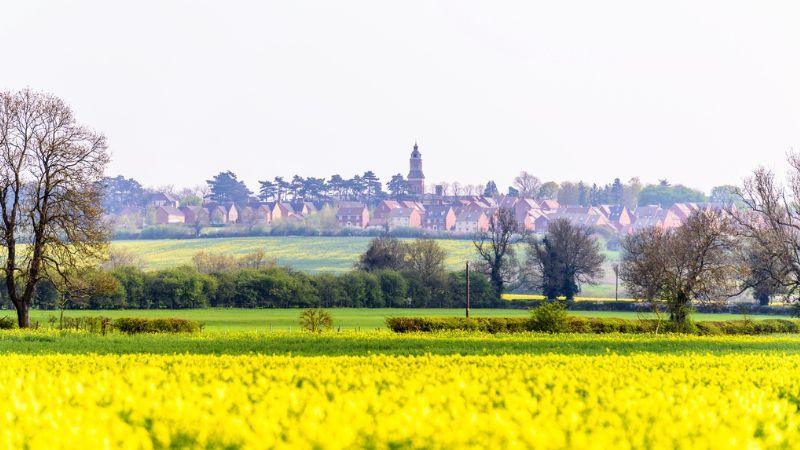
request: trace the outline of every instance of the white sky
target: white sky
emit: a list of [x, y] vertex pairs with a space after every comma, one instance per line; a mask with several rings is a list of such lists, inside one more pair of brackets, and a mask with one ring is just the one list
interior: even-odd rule
[[782, 172], [785, 152], [800, 147], [800, 1], [491, 1], [287, 1], [277, 2], [199, 1], [60, 1], [0, 0], [0, 89], [30, 88], [54, 92], [72, 105], [81, 120], [107, 134], [114, 159], [108, 173], [135, 177], [147, 185], [196, 186], [218, 171], [231, 169], [255, 189], [257, 180], [282, 175], [345, 176], [371, 169], [383, 178], [407, 170], [407, 159], [414, 140], [419, 140], [428, 180], [479, 184], [495, 178], [502, 190], [522, 168], [546, 179], [607, 182], [616, 176], [654, 182], [661, 178], [707, 190], [714, 185], [737, 182], [759, 163]]

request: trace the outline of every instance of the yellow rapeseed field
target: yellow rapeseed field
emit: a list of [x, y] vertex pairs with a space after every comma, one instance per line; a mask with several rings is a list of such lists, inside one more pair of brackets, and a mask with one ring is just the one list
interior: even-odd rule
[[693, 354], [675, 355], [636, 354], [631, 356], [506, 355], [502, 356], [349, 356], [309, 357], [284, 356], [118, 355], [7, 355], [0, 356], [0, 447], [44, 449], [71, 448], [455, 448], [688, 448], [711, 449], [738, 448], [783, 448], [800, 446], [800, 356], [747, 354], [718, 356]]

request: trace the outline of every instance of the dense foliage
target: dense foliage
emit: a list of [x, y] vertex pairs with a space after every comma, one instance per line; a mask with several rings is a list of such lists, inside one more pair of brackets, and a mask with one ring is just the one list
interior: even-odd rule
[[[596, 334], [611, 333], [649, 333], [678, 331], [673, 323], [653, 319], [633, 320], [610, 318], [591, 318], [560, 315], [555, 308], [547, 307], [546, 311], [541, 311], [530, 318], [518, 317], [453, 318], [435, 317], [396, 317], [386, 318], [387, 325], [391, 330], [402, 333], [411, 332], [472, 331], [495, 333], [549, 332], [578, 333], [592, 333]], [[706, 321], [696, 323], [694, 333], [702, 335], [749, 335], [800, 332], [800, 325], [798, 321], [782, 319], [746, 320]]]
[[[261, 308], [324, 307], [433, 307], [440, 308], [465, 306], [466, 291], [465, 274], [461, 272], [443, 272], [434, 276], [424, 272], [383, 270], [370, 272], [353, 271], [338, 275], [326, 273], [311, 274], [282, 267], [248, 268], [222, 271], [209, 274], [202, 273], [190, 266], [153, 271], [147, 271], [123, 265], [108, 272], [117, 282], [115, 291], [78, 299], [65, 305], [66, 309], [175, 309], [213, 307]], [[494, 291], [485, 275], [473, 271], [470, 278], [471, 305], [476, 308], [498, 306], [502, 301]], [[38, 287], [33, 307], [41, 309], [58, 309], [59, 294], [49, 282], [42, 282]]]

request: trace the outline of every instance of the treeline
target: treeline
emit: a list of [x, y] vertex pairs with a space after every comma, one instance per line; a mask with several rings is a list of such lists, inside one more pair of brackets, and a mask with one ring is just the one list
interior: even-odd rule
[[[172, 309], [216, 307], [255, 308], [330, 307], [358, 307], [373, 308], [388, 307], [465, 307], [466, 291], [466, 274], [462, 272], [449, 272], [444, 269], [443, 261], [420, 263], [413, 267], [403, 267], [398, 270], [386, 269], [370, 271], [356, 270], [341, 274], [310, 274], [279, 266], [259, 252], [237, 258], [225, 255], [200, 252], [192, 259], [195, 264], [154, 271], [146, 271], [130, 265], [121, 265], [108, 270], [98, 269], [84, 275], [85, 284], [93, 287], [78, 293], [61, 291], [49, 281], [39, 282], [33, 306], [40, 309]], [[471, 307], [497, 307], [500, 303], [499, 297], [484, 274], [470, 273]]]
[[360, 228], [350, 227], [340, 228], [332, 226], [325, 227], [305, 222], [295, 222], [286, 221], [279, 223], [274, 223], [268, 227], [255, 227], [231, 225], [223, 227], [212, 227], [204, 228], [199, 235], [193, 227], [178, 227], [171, 225], [156, 225], [140, 228], [121, 228], [114, 230], [113, 239], [118, 240], [149, 239], [182, 239], [209, 238], [272, 236], [345, 237], [376, 237], [386, 235], [399, 238], [418, 238], [423, 237], [441, 239], [471, 239], [472, 236], [445, 230], [430, 230], [419, 228], [412, 228], [398, 227], [389, 231], [377, 228]]
[[[507, 193], [537, 200], [556, 200], [563, 205], [583, 205], [618, 204], [633, 208], [639, 205], [659, 204], [663, 207], [682, 202], [704, 202], [727, 203], [736, 200], [735, 186], [725, 185], [714, 187], [708, 195], [701, 191], [663, 180], [655, 184], [643, 184], [636, 176], [625, 182], [617, 178], [606, 184], [589, 183], [582, 181], [543, 182], [537, 177], [523, 170], [514, 180], [513, 184], [506, 191], [489, 179], [485, 184], [473, 185], [462, 184], [456, 181], [436, 183], [444, 196], [471, 196], [480, 195], [494, 197]], [[375, 204], [378, 200], [386, 198], [405, 198], [410, 196], [407, 180], [400, 174], [395, 174], [384, 184], [372, 170], [349, 178], [336, 174], [327, 177], [305, 177], [298, 175], [286, 178], [279, 176], [259, 182], [259, 188], [253, 191], [231, 171], [224, 171], [214, 176], [203, 185], [193, 188], [176, 189], [168, 185], [155, 190], [170, 194], [182, 205], [201, 205], [205, 199], [223, 203], [231, 202], [245, 203], [254, 198], [264, 201], [301, 201], [324, 202], [335, 200], [352, 200]], [[116, 213], [126, 208], [140, 209], [145, 207], [149, 193], [155, 191], [145, 188], [135, 179], [119, 176], [105, 178], [102, 183], [104, 211]]]

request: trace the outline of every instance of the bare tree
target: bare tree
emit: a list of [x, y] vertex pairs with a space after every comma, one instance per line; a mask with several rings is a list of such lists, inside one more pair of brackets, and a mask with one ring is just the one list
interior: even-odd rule
[[521, 198], [535, 198], [538, 196], [541, 186], [541, 182], [539, 178], [531, 174], [526, 171], [522, 171], [514, 180], [513, 184], [518, 191]]
[[693, 301], [704, 302], [722, 301], [737, 292], [740, 269], [736, 257], [736, 243], [733, 226], [726, 215], [713, 211], [698, 211], [689, 216], [683, 225], [675, 229], [646, 229], [627, 237], [623, 242], [623, 255], [620, 274], [629, 292], [640, 298], [663, 302], [666, 306], [671, 321], [676, 324], [679, 330], [685, 330], [689, 325], [689, 316]]
[[460, 182], [456, 181], [451, 184], [451, 192], [452, 192], [454, 196], [459, 197], [463, 195], [464, 195], [464, 189], [461, 184]]
[[105, 137], [77, 123], [70, 108], [56, 96], [26, 90], [18, 92], [0, 92], [0, 220], [0, 234], [7, 253], [3, 270], [7, 294], [17, 311], [19, 327], [30, 327], [29, 310], [36, 286], [40, 280], [59, 277], [65, 279], [88, 259], [98, 258], [105, 252], [108, 233], [101, 220], [102, 178], [109, 159]]
[[540, 290], [550, 301], [562, 295], [570, 302], [579, 291], [582, 284], [596, 284], [604, 273], [602, 267], [605, 258], [600, 251], [600, 246], [591, 228], [573, 225], [568, 219], [562, 218], [551, 222], [544, 237], [540, 240], [534, 238], [529, 240], [525, 270], [525, 278], [530, 287]]
[[422, 238], [415, 240], [406, 246], [407, 256], [405, 269], [416, 274], [427, 284], [433, 279], [445, 273], [445, 263], [447, 256], [446, 252], [435, 240], [427, 238]]
[[144, 269], [145, 263], [143, 259], [138, 255], [126, 249], [115, 248], [111, 248], [108, 253], [107, 257], [102, 264], [102, 268], [106, 270], [113, 270], [122, 267], [135, 267], [139, 269]]
[[787, 186], [780, 185], [772, 172], [762, 167], [755, 170], [753, 175], [745, 181], [742, 188], [735, 192], [744, 206], [738, 209], [730, 206], [729, 211], [735, 222], [742, 239], [751, 250], [751, 257], [756, 255], [760, 267], [749, 266], [758, 272], [751, 271], [748, 277], [752, 283], [771, 284], [789, 298], [795, 297], [800, 291], [800, 155], [791, 152], [787, 157], [790, 168]]
[[649, 227], [640, 230], [633, 234], [625, 236], [621, 244], [623, 249], [622, 262], [619, 268], [619, 275], [626, 287], [627, 292], [635, 298], [653, 303], [658, 300], [662, 294], [663, 272], [666, 265], [667, 252], [666, 247], [668, 234], [662, 227]]
[[523, 233], [524, 229], [520, 226], [515, 216], [514, 211], [508, 208], [500, 208], [496, 214], [490, 217], [488, 230], [477, 234], [472, 241], [479, 255], [478, 268], [489, 276], [498, 296], [504, 292], [507, 284], [515, 282], [519, 277], [519, 268], [513, 243], [514, 236]]

